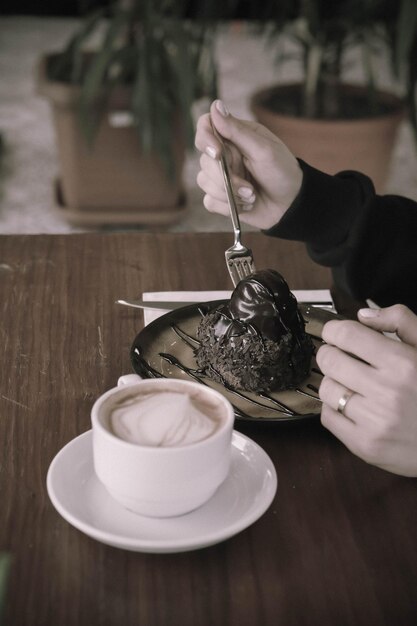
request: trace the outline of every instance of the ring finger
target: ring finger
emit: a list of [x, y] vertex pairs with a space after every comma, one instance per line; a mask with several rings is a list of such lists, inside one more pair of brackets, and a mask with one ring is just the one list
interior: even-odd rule
[[[324, 376], [319, 389], [319, 396], [323, 403], [331, 407], [333, 410], [338, 412], [345, 417], [353, 421], [356, 421], [356, 417], [362, 413], [363, 397], [358, 393], [347, 388], [331, 378], [327, 376]], [[340, 403], [343, 398], [347, 398], [345, 406], [343, 410], [339, 409]]]

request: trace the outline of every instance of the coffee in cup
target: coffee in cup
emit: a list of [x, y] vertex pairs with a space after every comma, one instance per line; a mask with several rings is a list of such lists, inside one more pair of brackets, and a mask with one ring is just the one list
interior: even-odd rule
[[115, 402], [110, 414], [109, 423], [110, 429], [114, 435], [126, 441], [146, 446], [169, 447], [189, 445], [210, 437], [222, 423], [218, 408], [217, 398], [207, 397], [205, 393], [201, 393], [199, 389], [193, 394], [179, 390], [164, 391], [144, 393], [140, 387]]
[[200, 506], [210, 498], [225, 479], [229, 471], [231, 458], [231, 442], [234, 419], [233, 408], [227, 399], [217, 391], [195, 382], [161, 378], [141, 381], [112, 389], [98, 399], [92, 408], [93, 444], [94, 465], [97, 476], [115, 500], [134, 512], [147, 516], [166, 517], [184, 514]]

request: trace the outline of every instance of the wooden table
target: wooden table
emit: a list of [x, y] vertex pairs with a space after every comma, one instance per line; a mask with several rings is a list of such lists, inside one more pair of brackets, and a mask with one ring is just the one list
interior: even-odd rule
[[[0, 236], [0, 297], [3, 361], [0, 385], [0, 550], [10, 551], [12, 558], [4, 617], [10, 626], [108, 626], [214, 626], [415, 625], [417, 621], [417, 481], [393, 475], [368, 465], [352, 455], [316, 421], [291, 425], [238, 423], [236, 427], [259, 443], [275, 462], [279, 479], [278, 493], [268, 512], [252, 526], [226, 542], [199, 551], [161, 555], [135, 553], [112, 548], [91, 539], [62, 520], [50, 503], [44, 482], [52, 458], [68, 441], [90, 428], [89, 412], [95, 398], [115, 384], [119, 376], [130, 371], [129, 350], [134, 336], [143, 326], [142, 312], [115, 306], [115, 298], [138, 295], [143, 291], [230, 288], [222, 254], [230, 242], [230, 234], [116, 234], [55, 236]], [[244, 240], [253, 248], [258, 267], [275, 267], [282, 272], [293, 289], [329, 287], [329, 272], [309, 262], [302, 245], [265, 238], [262, 234], [249, 233]]]

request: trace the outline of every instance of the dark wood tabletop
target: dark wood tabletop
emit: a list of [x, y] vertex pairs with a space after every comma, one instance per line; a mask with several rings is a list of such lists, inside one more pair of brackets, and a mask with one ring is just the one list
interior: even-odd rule
[[[90, 428], [90, 409], [95, 399], [117, 383], [118, 376], [131, 372], [129, 352], [132, 341], [143, 326], [143, 313], [113, 304], [118, 297], [137, 297], [144, 291], [231, 288], [224, 264], [224, 250], [231, 244], [231, 234], [109, 233], [105, 234], [0, 236], [0, 288], [2, 363], [0, 381], [0, 549], [11, 555], [3, 622], [11, 626], [65, 626], [212, 626], [417, 625], [417, 481], [387, 473], [356, 458], [314, 419], [294, 424], [236, 422], [236, 428], [260, 444], [275, 463], [279, 482], [277, 494], [268, 511], [250, 527], [230, 539], [212, 547], [176, 554], [144, 554], [113, 548], [93, 540], [70, 525], [53, 508], [46, 490], [46, 473], [53, 458], [66, 443]], [[259, 233], [248, 233], [244, 242], [252, 247], [258, 268], [275, 267], [285, 276], [291, 288], [326, 288], [332, 284], [329, 271], [310, 262], [301, 244], [267, 238]]]

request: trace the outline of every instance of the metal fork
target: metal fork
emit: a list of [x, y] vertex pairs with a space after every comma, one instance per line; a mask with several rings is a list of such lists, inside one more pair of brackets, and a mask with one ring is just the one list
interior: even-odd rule
[[241, 279], [255, 272], [255, 268], [252, 251], [241, 243], [241, 230], [237, 207], [231, 182], [229, 170], [226, 158], [226, 153], [224, 141], [212, 123], [213, 131], [221, 146], [221, 153], [219, 161], [220, 168], [222, 172], [234, 233], [234, 244], [225, 251], [226, 264], [232, 281], [235, 287]]

